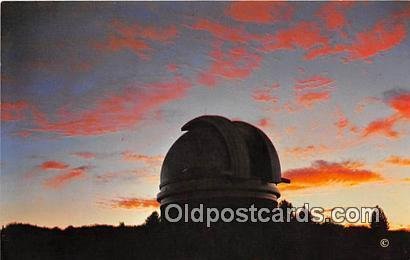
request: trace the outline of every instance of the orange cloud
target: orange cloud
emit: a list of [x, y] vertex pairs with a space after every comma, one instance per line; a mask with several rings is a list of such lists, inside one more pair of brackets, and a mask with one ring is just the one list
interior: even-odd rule
[[156, 166], [161, 165], [164, 158], [163, 156], [149, 156], [141, 154], [138, 154], [127, 151], [126, 151], [122, 153], [122, 158], [124, 161], [137, 162], [141, 162], [151, 166]]
[[391, 116], [386, 118], [376, 120], [371, 122], [367, 125], [363, 131], [363, 137], [367, 137], [373, 135], [378, 134], [386, 136], [386, 137], [395, 138], [399, 137], [399, 133], [393, 129], [394, 126], [398, 120], [398, 117], [394, 115]]
[[56, 161], [46, 161], [39, 165], [39, 167], [43, 170], [60, 170], [65, 169], [69, 167], [69, 165], [62, 162]]
[[72, 153], [72, 155], [85, 159], [92, 159], [96, 157], [96, 154], [91, 152], [76, 152]]
[[392, 109], [393, 108], [399, 116], [406, 119], [410, 119], [410, 93], [408, 92], [404, 92], [392, 97], [388, 102], [388, 103]]
[[176, 26], [170, 26], [166, 28], [159, 28], [152, 26], [144, 26], [136, 23], [131, 25], [125, 24], [120, 21], [116, 20], [111, 23], [111, 27], [113, 31], [107, 38], [106, 42], [94, 44], [96, 48], [99, 49], [115, 51], [119, 51], [124, 49], [128, 49], [132, 51], [141, 58], [148, 59], [147, 51], [151, 50], [150, 43], [152, 41], [163, 43], [167, 43], [177, 36], [178, 32]]
[[293, 7], [289, 3], [279, 2], [232, 2], [226, 10], [226, 14], [235, 20], [243, 22], [261, 23], [266, 24], [276, 22], [282, 20], [290, 20], [293, 15]]
[[242, 47], [234, 47], [227, 50], [222, 50], [222, 43], [215, 43], [213, 49], [210, 54], [212, 61], [209, 67], [205, 71], [200, 73], [198, 77], [198, 82], [204, 84], [215, 84], [216, 78], [235, 79], [242, 79], [246, 78], [251, 75], [254, 70], [259, 67], [262, 59], [260, 56], [247, 50], [246, 48]]
[[49, 188], [59, 188], [76, 179], [79, 179], [84, 177], [89, 169], [90, 168], [86, 166], [82, 166], [72, 169], [71, 169], [64, 173], [51, 178], [46, 180], [44, 183], [45, 186]]
[[306, 107], [311, 107], [316, 103], [328, 100], [329, 98], [330, 100], [330, 92], [326, 91], [321, 91], [323, 92], [310, 92], [301, 94], [297, 94], [297, 100], [298, 104], [302, 105]]
[[111, 206], [114, 208], [137, 209], [150, 208], [157, 208], [159, 207], [159, 203], [154, 199], [131, 198], [119, 198], [121, 199], [117, 199], [110, 201], [112, 202]]
[[293, 88], [298, 91], [311, 89], [322, 88], [327, 88], [331, 86], [334, 82], [334, 80], [328, 77], [320, 75], [314, 75], [306, 78], [297, 80], [296, 84]]
[[2, 102], [0, 103], [1, 107], [1, 121], [16, 121], [24, 119], [25, 116], [24, 113], [28, 108], [29, 106], [27, 102], [25, 101], [18, 101], [16, 102]]
[[285, 153], [289, 156], [305, 157], [320, 154], [325, 153], [329, 151], [330, 150], [327, 146], [323, 145], [308, 145], [310, 146], [301, 147], [297, 147], [289, 148], [285, 150]]
[[192, 85], [184, 80], [176, 77], [175, 79], [167, 82], [152, 83], [139, 86], [134, 86], [120, 92], [106, 94], [96, 101], [95, 105], [90, 105], [90, 108], [80, 111], [67, 111], [60, 113], [58, 118], [54, 121], [49, 121], [44, 114], [37, 110], [33, 110], [33, 115], [37, 129], [32, 129], [41, 132], [50, 132], [68, 136], [84, 136], [105, 134], [122, 130], [133, 126], [142, 120], [143, 116], [148, 112], [158, 108], [167, 103], [180, 98], [184, 96], [186, 92]]
[[384, 93], [385, 97], [385, 102], [390, 108], [394, 110], [394, 113], [386, 118], [378, 119], [369, 123], [363, 130], [362, 136], [365, 137], [377, 134], [387, 136], [385, 137], [395, 138], [399, 137], [399, 133], [393, 129], [398, 122], [410, 120], [410, 96], [409, 91], [400, 89], [399, 90], [395, 89], [396, 90], [391, 90]]
[[290, 190], [310, 188], [320, 187], [338, 184], [348, 186], [375, 181], [382, 180], [379, 174], [370, 170], [362, 169], [363, 165], [361, 162], [347, 161], [339, 163], [335, 162], [329, 162], [322, 160], [317, 160], [312, 163], [310, 167], [291, 169], [283, 173], [285, 177], [291, 179], [291, 184], [282, 187], [282, 188]]
[[392, 155], [384, 160], [383, 162], [399, 166], [410, 167], [410, 157], [402, 157], [394, 155]]

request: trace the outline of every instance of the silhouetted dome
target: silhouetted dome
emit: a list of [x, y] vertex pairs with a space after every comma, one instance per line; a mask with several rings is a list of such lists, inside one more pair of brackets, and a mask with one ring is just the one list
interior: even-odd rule
[[239, 121], [231, 121], [221, 116], [202, 116], [190, 121], [182, 127], [181, 131], [187, 131], [172, 145], [165, 158], [162, 166], [160, 187], [161, 191], [158, 195], [158, 200], [163, 204], [184, 200], [203, 199], [210, 199], [220, 197], [231, 197], [262, 198], [276, 201], [280, 194], [275, 184], [282, 182], [279, 159], [276, 150], [267, 136], [259, 129], [247, 123]]

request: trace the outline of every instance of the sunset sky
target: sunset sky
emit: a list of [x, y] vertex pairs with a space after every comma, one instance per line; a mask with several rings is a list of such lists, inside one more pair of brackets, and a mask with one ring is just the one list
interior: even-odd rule
[[305, 202], [325, 208], [380, 205], [386, 213], [393, 229], [410, 227], [410, 2], [339, 2], [335, 3], [235, 2], [187, 2], [11, 3], [2, 2], [1, 34], [1, 162], [0, 223], [22, 222], [46, 226], [58, 226], [100, 224], [140, 224], [157, 206], [155, 199], [158, 189], [161, 163], [168, 149], [181, 134], [180, 127], [189, 120], [204, 114], [215, 114], [257, 125], [271, 138], [279, 154], [283, 176], [291, 179], [293, 183], [278, 185], [283, 197], [299, 207]]

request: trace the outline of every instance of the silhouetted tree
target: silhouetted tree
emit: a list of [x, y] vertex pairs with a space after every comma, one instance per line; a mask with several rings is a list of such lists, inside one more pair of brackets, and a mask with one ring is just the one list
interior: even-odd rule
[[160, 219], [159, 215], [157, 211], [154, 211], [150, 216], [149, 215], [145, 221], [145, 225], [150, 227], [158, 225], [160, 223]]
[[[285, 199], [280, 201], [278, 207], [283, 210], [284, 215], [285, 219], [287, 215], [287, 211], [289, 208], [289, 210], [293, 208], [293, 207], [292, 203], [287, 201], [287, 199], [286, 201]], [[295, 218], [294, 211], [291, 215], [291, 220], [294, 220]]]
[[284, 199], [285, 200], [281, 200], [279, 203], [279, 208], [285, 208], [283, 209], [287, 208], [291, 208], [293, 207], [291, 202], [288, 202], [288, 201]]
[[389, 227], [389, 224], [386, 216], [383, 210], [378, 206], [376, 206], [376, 207], [373, 211], [371, 217], [371, 221], [370, 226], [372, 230], [380, 232], [384, 232], [388, 231]]

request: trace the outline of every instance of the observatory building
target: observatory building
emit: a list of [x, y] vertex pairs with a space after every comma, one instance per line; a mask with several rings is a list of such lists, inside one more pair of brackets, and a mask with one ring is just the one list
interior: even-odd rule
[[281, 177], [281, 170], [278, 155], [271, 141], [261, 130], [254, 126], [241, 121], [232, 121], [224, 117], [207, 115], [196, 118], [185, 124], [181, 130], [186, 132], [172, 145], [165, 158], [161, 169], [160, 190], [157, 199], [161, 205], [161, 212], [167, 204], [183, 204], [196, 205], [201, 203], [208, 206], [217, 207], [246, 207], [251, 205], [267, 207], [275, 207], [280, 196], [277, 184], [289, 181]]

